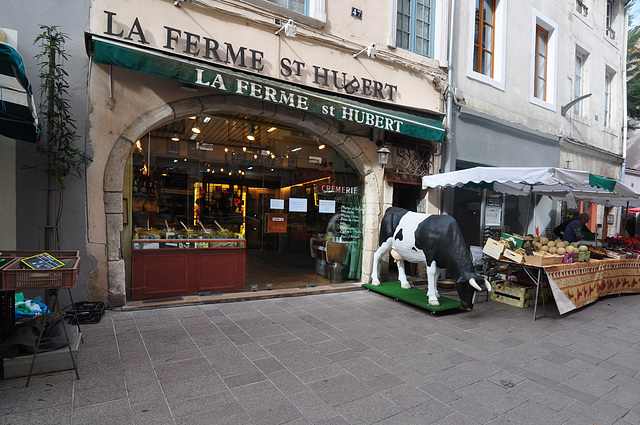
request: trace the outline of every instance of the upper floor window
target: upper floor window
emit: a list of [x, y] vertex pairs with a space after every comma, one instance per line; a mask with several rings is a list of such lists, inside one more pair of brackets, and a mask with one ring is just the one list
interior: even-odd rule
[[495, 13], [496, 7], [495, 0], [476, 0], [475, 20], [474, 41], [473, 66], [474, 71], [493, 78], [494, 46]]
[[278, 14], [285, 14], [287, 18], [297, 19], [295, 15], [291, 16], [282, 10], [283, 8], [300, 15], [304, 15], [317, 20], [321, 22], [315, 26], [326, 23], [326, 0], [250, 0], [253, 1], [262, 2], [263, 7]]
[[613, 72], [607, 71], [605, 74], [604, 97], [604, 115], [603, 124], [605, 128], [610, 127], [611, 123], [611, 89], [613, 76]]
[[270, 2], [277, 5], [291, 10], [300, 14], [309, 15], [309, 0], [266, 0]]
[[434, 11], [433, 4], [433, 0], [397, 0], [397, 9], [396, 46], [422, 55], [431, 57], [433, 54], [433, 17]]
[[[574, 82], [573, 95], [575, 99], [582, 96], [583, 92], [584, 68], [586, 56], [580, 52], [576, 51], [575, 62], [575, 69]], [[582, 102], [578, 102], [574, 107], [574, 112], [577, 116], [582, 114]]]
[[614, 2], [613, 0], [608, 0], [606, 8], [606, 35], [615, 40], [615, 32], [613, 29], [613, 24], [615, 15]]
[[530, 99], [531, 103], [553, 111], [556, 110], [557, 97], [558, 61], [558, 24], [538, 10], [534, 8], [533, 11], [531, 31], [531, 73], [532, 79], [531, 84]]
[[586, 0], [576, 0], [576, 11], [585, 17], [589, 16], [588, 15], [588, 8], [586, 4]]
[[547, 49], [549, 36], [548, 31], [538, 25], [536, 28], [535, 55], [534, 80], [534, 97], [546, 101], [547, 85], [547, 62], [548, 54]]

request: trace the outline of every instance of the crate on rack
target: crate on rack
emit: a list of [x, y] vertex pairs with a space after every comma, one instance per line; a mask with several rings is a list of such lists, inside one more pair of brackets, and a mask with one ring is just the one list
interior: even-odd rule
[[[499, 302], [521, 308], [526, 308], [530, 306], [532, 301], [535, 301], [536, 287], [534, 286], [527, 286], [508, 281], [494, 281], [492, 284], [492, 288], [491, 299]], [[542, 299], [542, 290], [539, 296], [539, 300]], [[547, 300], [547, 292], [546, 290], [544, 299]]]
[[75, 250], [0, 250], [0, 258], [4, 258], [29, 257], [47, 252], [49, 254], [54, 257], [59, 258], [71, 258], [80, 256], [79, 251]]
[[58, 257], [56, 258], [66, 264], [63, 267], [55, 269], [39, 269], [37, 270], [20, 268], [20, 256], [1, 270], [1, 290], [6, 291], [17, 291], [37, 289], [62, 289], [74, 287], [80, 270], [80, 256], [75, 257]]

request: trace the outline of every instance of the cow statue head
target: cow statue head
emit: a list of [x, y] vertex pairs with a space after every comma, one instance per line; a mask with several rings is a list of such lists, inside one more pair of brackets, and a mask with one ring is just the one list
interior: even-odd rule
[[491, 292], [491, 286], [489, 282], [481, 276], [474, 275], [470, 277], [462, 277], [458, 279], [455, 285], [460, 299], [461, 308], [467, 311], [471, 311], [472, 310], [476, 300], [477, 292], [481, 291], [482, 289], [477, 282], [483, 281], [488, 292]]

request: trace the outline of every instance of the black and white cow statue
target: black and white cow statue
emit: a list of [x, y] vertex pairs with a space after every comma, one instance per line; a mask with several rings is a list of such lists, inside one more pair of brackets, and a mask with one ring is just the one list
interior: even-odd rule
[[438, 306], [437, 279], [439, 272], [438, 268], [445, 268], [456, 280], [456, 289], [459, 295], [462, 308], [469, 311], [473, 308], [477, 292], [482, 290], [477, 282], [484, 281], [487, 291], [492, 290], [489, 282], [475, 273], [470, 254], [457, 223], [453, 217], [446, 215], [434, 215], [412, 212], [398, 207], [390, 207], [385, 213], [381, 223], [379, 240], [380, 246], [374, 255], [373, 271], [371, 276], [373, 285], [380, 285], [378, 274], [379, 260], [389, 251], [397, 263], [401, 287], [406, 289], [411, 288], [404, 269], [404, 261], [415, 263], [426, 263], [427, 267], [428, 289], [427, 294], [430, 305]]

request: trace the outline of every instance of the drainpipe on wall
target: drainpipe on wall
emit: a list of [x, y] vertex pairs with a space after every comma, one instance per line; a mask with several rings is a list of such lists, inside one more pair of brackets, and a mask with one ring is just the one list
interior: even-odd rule
[[451, 0], [450, 20], [449, 25], [448, 56], [447, 85], [445, 121], [445, 140], [443, 146], [443, 159], [440, 172], [444, 172], [453, 171], [452, 150], [453, 137], [452, 126], [453, 90], [453, 80], [454, 40], [455, 24], [456, 0]]
[[[623, 116], [624, 121], [622, 129], [622, 154], [623, 158], [620, 181], [624, 183], [626, 174], [627, 154], [627, 139], [628, 135], [627, 116]], [[626, 55], [623, 68], [622, 66], [623, 71], [622, 86], [622, 97], [623, 113], [627, 114], [627, 82], [626, 59]], [[626, 213], [625, 216], [625, 220], [624, 227], [621, 228], [622, 207], [618, 208], [617, 221], [620, 232], [624, 237], [626, 230]], [[635, 4], [636, 0], [630, 0], [624, 7], [624, 12], [625, 22], [628, 22], [630, 9]], [[628, 31], [626, 32], [623, 52], [628, 52]]]
[[[440, 172], [448, 172], [454, 170], [454, 165], [452, 157], [453, 145], [452, 119], [453, 97], [453, 79], [454, 43], [456, 4], [456, 0], [451, 0], [451, 5], [449, 26], [448, 57], [447, 83], [445, 121], [445, 139], [442, 148], [442, 158]], [[453, 213], [453, 189], [440, 189], [451, 193], [447, 194], [443, 194], [442, 199], [441, 212]]]

